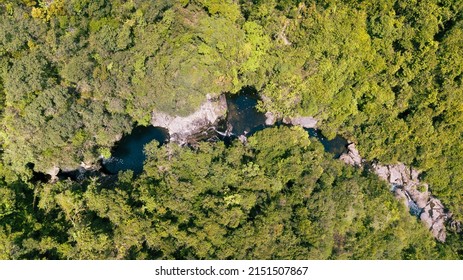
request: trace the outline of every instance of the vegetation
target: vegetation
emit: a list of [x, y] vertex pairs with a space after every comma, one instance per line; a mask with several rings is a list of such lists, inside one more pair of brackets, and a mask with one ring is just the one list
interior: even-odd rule
[[94, 179], [48, 183], [32, 180], [33, 172], [46, 172], [52, 168], [75, 169], [81, 162], [92, 163], [102, 154], [107, 155], [112, 146], [136, 124], [147, 125], [154, 110], [184, 116], [196, 110], [208, 94], [214, 96], [252, 85], [264, 97], [259, 108], [283, 116], [313, 116], [320, 120], [321, 128], [329, 138], [339, 134], [355, 142], [364, 158], [385, 163], [403, 162], [424, 171], [422, 179], [430, 183], [433, 192], [454, 214], [454, 219], [463, 220], [463, 145], [461, 139], [463, 132], [463, 0], [366, 0], [362, 1], [316, 0], [159, 0], [0, 0], [0, 155], [0, 258], [143, 258], [296, 259], [313, 258], [392, 259], [461, 258], [463, 254], [462, 236], [452, 232], [445, 244], [437, 244], [423, 226], [407, 214], [405, 208], [389, 195], [387, 186], [375, 178], [331, 159], [299, 129], [279, 128], [265, 130], [250, 138], [247, 146], [235, 141], [229, 148], [220, 143], [201, 143], [196, 151], [171, 144], [158, 148], [155, 142], [146, 147], [148, 156], [143, 174], [136, 179], [130, 171], [120, 173], [115, 180]]
[[16, 185], [16, 190], [9, 189], [2, 204], [2, 225], [4, 257], [21, 258], [98, 259], [116, 258], [205, 259], [307, 259], [370, 259], [433, 258], [442, 257], [440, 246], [417, 220], [408, 214], [404, 205], [391, 196], [386, 185], [373, 175], [365, 175], [324, 153], [321, 144], [309, 140], [305, 131], [299, 128], [281, 128], [266, 129], [250, 138], [247, 147], [236, 141], [228, 148], [222, 143], [201, 143], [196, 150], [185, 149], [170, 143], [158, 149], [155, 141], [145, 148], [148, 156], [143, 174], [134, 180], [132, 171], [120, 172], [118, 183], [103, 185], [93, 178], [79, 184], [69, 180], [51, 184], [45, 183], [36, 185], [33, 191], [23, 184]]

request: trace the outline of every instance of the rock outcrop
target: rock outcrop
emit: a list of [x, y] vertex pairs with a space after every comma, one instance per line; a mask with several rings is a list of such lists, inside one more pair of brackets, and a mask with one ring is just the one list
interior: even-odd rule
[[277, 118], [274, 113], [270, 112], [266, 112], [268, 113], [265, 113], [266, 120], [265, 121], [265, 125], [270, 126], [274, 125], [276, 122]]
[[200, 133], [218, 122], [218, 120], [225, 117], [227, 112], [227, 104], [225, 96], [223, 95], [215, 98], [208, 96], [206, 102], [202, 104], [200, 108], [195, 112], [186, 117], [172, 116], [162, 112], [152, 112], [151, 124], [156, 127], [161, 127], [167, 129], [170, 135], [170, 141], [179, 143], [180, 144], [184, 144], [188, 142], [189, 136]]
[[50, 182], [54, 182], [58, 181], [58, 176], [57, 176], [60, 171], [60, 168], [56, 166], [53, 166], [53, 167], [48, 170], [47, 170], [46, 174], [50, 175], [51, 176], [50, 181]]
[[[430, 193], [428, 184], [419, 181], [419, 171], [418, 171], [401, 163], [390, 165], [372, 164], [373, 171], [381, 178], [391, 184], [391, 190], [397, 198], [403, 200], [411, 213], [419, 217], [432, 233], [435, 238], [441, 242], [445, 242], [446, 236], [446, 230], [445, 225], [452, 215], [447, 211], [441, 202]], [[355, 166], [361, 166], [364, 161], [360, 156], [358, 151], [355, 147], [355, 144], [352, 143], [348, 145], [348, 152], [340, 157], [345, 163]]]
[[292, 44], [287, 38], [285, 32], [287, 27], [289, 23], [289, 20], [286, 20], [282, 29], [278, 34], [278, 38], [282, 40], [284, 45], [287, 46], [293, 45]]
[[340, 160], [341, 160], [348, 164], [355, 166], [362, 166], [362, 164], [363, 160], [359, 154], [358, 150], [356, 148], [354, 143], [349, 143], [347, 147], [347, 153], [345, 153], [340, 156]]
[[[450, 217], [450, 215], [446, 210], [441, 201], [430, 194], [428, 184], [421, 182], [418, 178], [419, 172], [406, 166], [402, 163], [387, 166], [376, 164], [372, 166], [377, 175], [390, 183], [394, 187], [393, 190], [396, 196], [405, 198], [406, 203], [412, 213], [419, 217], [427, 226], [437, 240], [444, 242], [446, 238], [446, 233], [445, 224]], [[416, 205], [417, 209], [412, 209]]]

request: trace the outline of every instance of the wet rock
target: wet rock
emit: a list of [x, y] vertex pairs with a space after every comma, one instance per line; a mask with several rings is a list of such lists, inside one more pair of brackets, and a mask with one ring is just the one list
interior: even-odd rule
[[151, 124], [156, 127], [161, 127], [167, 129], [171, 137], [171, 141], [183, 144], [187, 142], [189, 136], [199, 133], [218, 122], [220, 118], [224, 118], [227, 112], [227, 104], [224, 94], [216, 98], [208, 97], [205, 103], [195, 112], [186, 117], [176, 116], [172, 116], [162, 112], [152, 112]]
[[[419, 183], [415, 184], [413, 181], [413, 184], [407, 184], [406, 189], [407, 187], [409, 193], [411, 197], [416, 203], [419, 207], [424, 208], [430, 199], [430, 194], [428, 191], [428, 185], [425, 183]], [[424, 189], [425, 190], [421, 191], [417, 189], [419, 187]]]
[[406, 193], [401, 187], [396, 187], [393, 191], [395, 198], [403, 201], [406, 206], [408, 207], [408, 201]]
[[410, 214], [417, 217], [421, 217], [420, 216], [423, 211], [423, 209], [418, 206], [413, 200], [409, 199], [409, 195], [408, 198], [408, 205], [407, 205], [409, 209]]

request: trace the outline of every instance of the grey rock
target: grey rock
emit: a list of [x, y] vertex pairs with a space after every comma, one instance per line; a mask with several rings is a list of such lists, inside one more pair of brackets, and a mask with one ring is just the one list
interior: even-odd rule
[[355, 166], [361, 166], [363, 161], [363, 160], [358, 151], [356, 148], [354, 143], [350, 143], [347, 147], [348, 152], [343, 154], [340, 156], [340, 160], [341, 160], [350, 165]]
[[410, 174], [411, 172], [411, 178], [413, 181], [417, 181], [417, 182], [419, 181], [418, 176], [419, 176], [419, 172], [416, 170], [411, 168]]
[[46, 174], [50, 175], [51, 176], [51, 180], [49, 181], [53, 182], [55, 182], [59, 179], [58, 178], [57, 176], [60, 170], [60, 168], [56, 166], [53, 166], [53, 167], [48, 170], [47, 170]]
[[[430, 199], [430, 194], [428, 191], [428, 185], [425, 183], [417, 183], [416, 185], [414, 181], [413, 184], [410, 184], [406, 185], [406, 187], [411, 197], [416, 203], [419, 207], [424, 208]], [[424, 191], [419, 191], [417, 188], [421, 186], [424, 188]]]
[[287, 118], [287, 121], [289, 124], [302, 126], [302, 127], [307, 128], [316, 128], [316, 126], [318, 121], [314, 118], [309, 116], [304, 117], [300, 116], [299, 117], [289, 118], [289, 121]]
[[423, 223], [427, 226], [435, 238], [441, 242], [445, 242], [446, 236], [446, 230], [445, 225], [449, 217], [449, 216], [441, 202], [441, 201], [430, 195], [428, 184], [419, 181], [419, 171], [409, 168], [402, 163], [400, 163], [393, 165], [388, 165], [384, 166], [378, 165], [375, 168], [375, 173], [380, 177], [388, 181], [389, 183], [400, 187], [395, 188], [394, 192], [397, 197], [402, 197], [405, 195], [408, 207], [413, 214], [418, 216]]
[[448, 218], [448, 214], [442, 204], [437, 198], [431, 197], [427, 204], [424, 208], [420, 218], [423, 222], [430, 230], [437, 240], [442, 241], [440, 242], [445, 242], [446, 237], [446, 233], [445, 224]]
[[403, 186], [402, 173], [401, 175], [400, 168], [396, 165], [390, 165], [389, 167], [388, 165], [389, 173], [389, 182], [392, 183]]
[[[428, 184], [419, 181], [419, 171], [409, 167], [402, 163], [398, 163], [391, 165], [372, 164], [372, 169], [381, 178], [386, 181], [392, 186], [391, 189], [397, 199], [402, 200], [408, 208], [412, 214], [417, 216], [429, 229], [435, 238], [441, 242], [445, 242], [446, 238], [446, 228], [445, 226], [448, 220], [452, 226], [453, 223], [455, 229], [459, 228], [460, 223], [451, 221], [451, 213], [448, 213], [440, 200], [431, 195]], [[358, 152], [356, 153], [355, 145], [350, 144], [348, 147], [348, 152], [342, 155], [340, 159], [348, 164], [359, 165], [355, 162], [359, 162], [359, 158], [357, 158]], [[360, 162], [362, 162], [361, 157]]]
[[189, 136], [199, 133], [206, 128], [211, 126], [216, 123], [219, 119], [224, 118], [227, 112], [227, 103], [224, 95], [222, 95], [217, 98], [213, 98], [209, 96], [197, 111], [185, 117], [177, 116], [172, 116], [162, 112], [152, 112], [151, 124], [156, 127], [161, 127], [167, 129], [171, 137], [171, 141], [183, 144], [188, 141]]
[[389, 182], [390, 172], [388, 166], [381, 165], [377, 164], [374, 164], [373, 167], [375, 173], [382, 179]]
[[267, 112], [266, 114], [265, 112], [265, 116], [266, 118], [265, 123], [267, 126], [271, 126], [275, 124], [277, 118], [276, 118], [275, 114], [271, 112]]

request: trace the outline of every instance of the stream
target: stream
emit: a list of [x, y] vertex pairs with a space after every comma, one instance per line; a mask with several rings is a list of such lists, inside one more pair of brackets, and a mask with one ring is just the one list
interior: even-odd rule
[[[256, 90], [248, 87], [243, 89], [237, 94], [227, 94], [227, 101], [228, 112], [225, 121], [220, 122], [216, 130], [216, 138], [226, 142], [231, 141], [241, 135], [248, 137], [256, 132], [272, 126], [265, 126], [266, 116], [255, 108], [259, 100]], [[138, 126], [133, 129], [131, 133], [123, 137], [118, 141], [113, 149], [111, 158], [102, 160], [102, 172], [109, 174], [116, 174], [120, 171], [131, 170], [136, 174], [140, 174], [143, 170], [143, 166], [145, 158], [143, 151], [144, 145], [156, 139], [161, 145], [168, 142], [169, 136], [168, 132], [164, 129], [159, 127], [151, 127]], [[320, 130], [312, 129], [306, 129], [310, 137], [318, 139], [323, 145], [326, 152], [332, 153], [334, 158], [338, 158], [343, 153], [347, 151], [347, 140], [339, 136], [331, 140], [326, 139], [323, 135]], [[275, 126], [284, 125], [278, 122]]]

